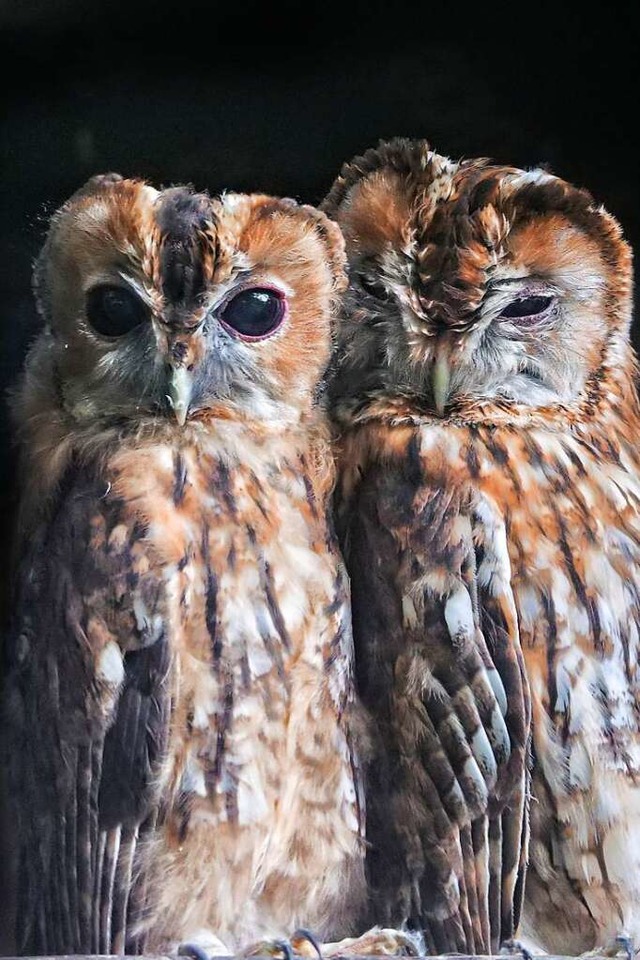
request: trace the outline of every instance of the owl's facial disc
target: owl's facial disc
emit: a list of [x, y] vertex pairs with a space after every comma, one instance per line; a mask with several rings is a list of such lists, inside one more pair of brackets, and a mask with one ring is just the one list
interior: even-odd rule
[[[568, 402], [582, 390], [586, 373], [580, 345], [587, 329], [586, 300], [590, 315], [596, 302], [593, 289], [587, 290], [582, 277], [580, 290], [576, 291], [574, 278], [558, 272], [529, 270], [527, 265], [506, 265], [491, 272], [482, 286], [472, 311], [462, 299], [458, 310], [455, 288], [445, 313], [440, 302], [417, 296], [412, 273], [407, 268], [406, 258], [393, 251], [387, 251], [375, 263], [368, 257], [354, 268], [347, 309], [354, 324], [353, 350], [367, 338], [370, 354], [365, 363], [359, 358], [356, 371], [370, 377], [372, 390], [376, 388], [375, 376], [381, 376], [390, 385], [397, 385], [405, 396], [413, 394], [436, 415], [442, 418], [461, 403], [497, 399], [534, 406]], [[345, 358], [350, 360], [352, 345], [346, 345]]]
[[430, 151], [426, 142], [397, 140], [366, 153], [343, 168], [324, 204], [342, 228], [346, 243], [350, 279], [330, 388], [339, 416], [375, 397], [394, 397], [430, 415], [473, 417], [496, 401], [502, 411], [509, 405], [534, 409], [577, 406], [599, 394], [625, 352], [631, 311], [630, 254], [615, 221], [586, 193], [542, 170], [524, 171], [475, 159], [454, 163]]
[[[350, 289], [346, 307], [353, 336], [344, 342], [345, 384], [340, 389], [352, 390], [346, 378], [363, 377], [363, 393], [384, 387], [398, 389], [404, 397], [414, 395], [424, 407], [441, 418], [467, 404], [496, 400], [536, 407], [572, 403], [582, 392], [590, 370], [597, 363], [603, 335], [603, 289], [599, 274], [599, 252], [564, 218], [539, 216], [509, 235], [503, 258], [478, 272], [474, 287], [466, 290], [452, 278], [439, 276], [425, 285], [410, 257], [395, 247], [387, 247], [375, 257], [354, 249]], [[351, 373], [347, 372], [352, 359], [355, 363]]]
[[68, 201], [54, 217], [35, 271], [36, 302], [47, 327], [36, 345], [51, 376], [47, 387], [70, 420], [83, 426], [168, 421], [183, 425], [193, 420], [207, 421], [219, 417], [272, 425], [278, 431], [313, 414], [332, 345], [332, 323], [345, 282], [343, 237], [338, 227], [316, 209], [262, 195], [224, 194], [216, 199], [180, 186], [157, 192], [141, 181], [97, 178]]

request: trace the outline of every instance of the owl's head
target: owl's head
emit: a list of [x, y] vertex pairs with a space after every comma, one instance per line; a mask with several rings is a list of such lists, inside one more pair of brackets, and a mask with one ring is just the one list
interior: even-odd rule
[[431, 151], [425, 141], [397, 140], [381, 144], [345, 166], [322, 206], [340, 224], [346, 241], [350, 285], [346, 300], [333, 390], [338, 400], [358, 401], [374, 394], [410, 398], [424, 411], [442, 416], [476, 409], [481, 401], [530, 407], [576, 406], [595, 397], [622, 369], [627, 377], [633, 364], [628, 343], [632, 287], [631, 254], [617, 223], [584, 192], [542, 170], [523, 171], [477, 159], [456, 163]]
[[158, 191], [144, 182], [110, 175], [93, 178], [55, 214], [35, 272], [36, 297], [46, 328], [35, 348], [38, 370], [48, 369], [64, 414], [77, 424], [108, 423], [164, 417], [180, 423], [209, 414], [291, 423], [305, 415], [313, 405], [330, 352], [336, 296], [345, 283], [343, 241], [338, 227], [315, 209], [261, 195], [226, 194], [215, 199], [182, 186]]

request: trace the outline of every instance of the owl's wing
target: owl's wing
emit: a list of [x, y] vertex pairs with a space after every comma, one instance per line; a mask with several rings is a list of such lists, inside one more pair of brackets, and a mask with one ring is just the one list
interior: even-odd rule
[[124, 952], [126, 930], [144, 908], [145, 882], [136, 869], [136, 856], [156, 817], [156, 781], [166, 743], [169, 711], [169, 651], [160, 614], [161, 584], [149, 568], [143, 545], [144, 529], [127, 519], [125, 503], [108, 495], [107, 483], [88, 478], [79, 470], [68, 476], [48, 521], [36, 529], [23, 549], [17, 572], [15, 614], [6, 647], [8, 673], [4, 714], [9, 736], [10, 785], [17, 831], [17, 952], [29, 954], [79, 954]]
[[368, 875], [374, 907], [371, 922], [394, 926], [405, 920], [424, 931], [427, 948], [433, 952], [490, 953], [513, 934], [520, 910], [527, 841], [528, 746], [530, 710], [518, 633], [504, 529], [488, 505], [467, 491], [431, 486], [392, 467], [365, 477], [351, 503], [342, 505], [344, 549], [351, 578], [356, 660], [360, 693], [372, 716], [375, 742], [367, 773]]

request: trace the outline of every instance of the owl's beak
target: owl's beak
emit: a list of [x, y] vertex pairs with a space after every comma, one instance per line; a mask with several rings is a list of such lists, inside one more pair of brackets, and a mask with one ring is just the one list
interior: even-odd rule
[[193, 375], [185, 366], [181, 365], [173, 368], [169, 376], [168, 393], [168, 398], [179, 425], [184, 426], [188, 413], [193, 393]]
[[165, 361], [168, 365], [166, 390], [168, 401], [180, 426], [184, 426], [197, 393], [198, 370], [201, 369], [203, 358], [206, 351], [206, 343], [202, 334], [202, 322], [187, 328], [181, 327], [170, 336], [166, 348]]
[[431, 373], [431, 382], [434, 405], [438, 416], [443, 417], [450, 393], [451, 379], [451, 375], [450, 360], [441, 346], [436, 354]]

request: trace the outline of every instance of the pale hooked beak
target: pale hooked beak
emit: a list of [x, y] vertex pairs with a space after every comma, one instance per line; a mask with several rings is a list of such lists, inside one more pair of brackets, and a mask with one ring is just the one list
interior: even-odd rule
[[172, 407], [179, 425], [184, 426], [188, 414], [193, 392], [193, 375], [185, 366], [181, 365], [174, 368], [170, 375], [168, 389], [168, 400]]
[[431, 372], [431, 381], [434, 404], [438, 416], [443, 417], [450, 393], [451, 375], [450, 361], [448, 357], [441, 347], [436, 354], [435, 360]]

